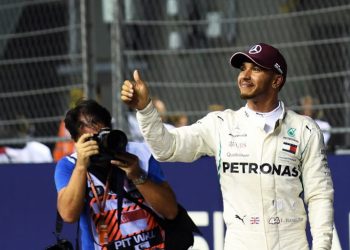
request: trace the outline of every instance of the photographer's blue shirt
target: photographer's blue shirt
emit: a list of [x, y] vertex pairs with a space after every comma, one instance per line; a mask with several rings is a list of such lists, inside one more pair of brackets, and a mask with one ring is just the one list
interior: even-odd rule
[[[129, 142], [127, 146], [127, 152], [131, 153], [138, 156], [139, 160], [140, 167], [148, 174], [148, 178], [157, 183], [165, 182], [165, 177], [160, 167], [159, 162], [156, 161], [151, 154], [149, 149], [145, 143]], [[57, 163], [55, 171], [55, 181], [57, 192], [68, 185], [70, 179], [75, 166], [76, 160], [76, 154], [72, 154], [63, 158]], [[92, 250], [96, 249], [95, 246], [91, 228], [90, 227], [90, 208], [86, 201], [83, 213], [81, 214], [80, 221], [80, 225], [82, 250]]]

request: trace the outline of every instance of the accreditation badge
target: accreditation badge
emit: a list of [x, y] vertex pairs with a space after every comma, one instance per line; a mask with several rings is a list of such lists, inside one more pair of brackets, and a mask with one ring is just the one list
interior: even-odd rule
[[101, 218], [101, 219], [98, 224], [98, 229], [99, 241], [100, 245], [103, 245], [101, 246], [108, 244], [108, 229], [104, 219]]

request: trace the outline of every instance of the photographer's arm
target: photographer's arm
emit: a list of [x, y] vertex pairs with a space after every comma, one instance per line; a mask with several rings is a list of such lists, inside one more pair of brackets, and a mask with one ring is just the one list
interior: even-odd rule
[[86, 188], [86, 180], [87, 168], [89, 164], [91, 155], [98, 154], [98, 146], [96, 141], [90, 140], [86, 140], [92, 136], [91, 134], [83, 134], [79, 139], [75, 145], [77, 153], [77, 159], [76, 164], [71, 177], [67, 186], [61, 189], [58, 194], [58, 199], [57, 204], [59, 213], [65, 222], [74, 222], [78, 220], [84, 205], [85, 192]]
[[118, 154], [118, 160], [111, 161], [112, 164], [122, 169], [126, 174], [127, 178], [134, 182], [135, 186], [143, 196], [147, 202], [147, 203], [151, 205], [153, 209], [163, 216], [168, 219], [173, 219], [176, 217], [178, 210], [176, 198], [174, 193], [170, 187], [167, 182], [157, 183], [148, 178], [145, 178], [145, 174], [139, 165], [139, 160], [137, 156], [129, 153], [125, 153], [121, 154]]
[[147, 202], [147, 203], [151, 205], [153, 209], [166, 218], [170, 220], [176, 217], [178, 211], [176, 199], [175, 195], [168, 183], [164, 182], [159, 184], [152, 181], [152, 180], [148, 179], [145, 183], [137, 185], [136, 186]]

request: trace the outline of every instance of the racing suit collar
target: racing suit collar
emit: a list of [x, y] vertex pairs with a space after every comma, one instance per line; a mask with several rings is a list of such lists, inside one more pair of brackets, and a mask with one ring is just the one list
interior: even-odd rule
[[246, 116], [253, 120], [254, 124], [256, 124], [259, 128], [263, 129], [266, 133], [270, 133], [272, 131], [278, 126], [279, 122], [279, 120], [283, 119], [285, 111], [284, 109], [284, 105], [282, 101], [279, 101], [277, 107], [273, 110], [272, 111], [263, 113], [264, 112], [257, 112], [253, 110], [250, 109], [247, 104], [246, 104], [244, 108]]

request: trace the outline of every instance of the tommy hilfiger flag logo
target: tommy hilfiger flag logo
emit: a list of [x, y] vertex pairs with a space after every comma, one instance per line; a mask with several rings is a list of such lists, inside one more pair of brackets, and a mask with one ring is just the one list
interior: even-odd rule
[[290, 153], [295, 154], [297, 150], [297, 145], [286, 142], [283, 142], [283, 146], [282, 150]]

